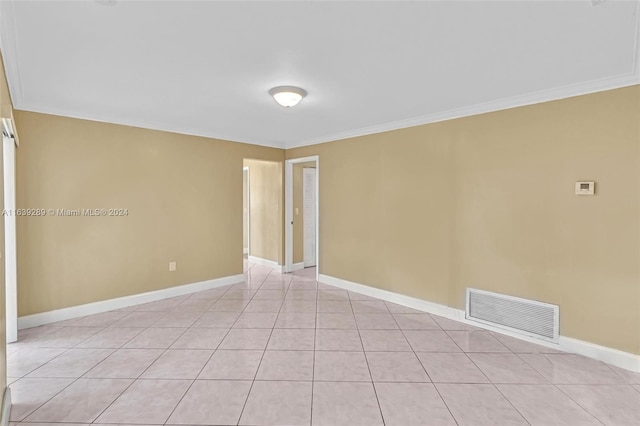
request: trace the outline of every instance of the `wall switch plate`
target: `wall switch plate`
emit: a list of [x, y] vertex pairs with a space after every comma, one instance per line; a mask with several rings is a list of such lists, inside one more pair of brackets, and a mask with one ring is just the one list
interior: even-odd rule
[[575, 183], [575, 194], [578, 195], [594, 195], [595, 193], [595, 182], [591, 181], [592, 182], [586, 181], [580, 181]]
[[169, 271], [176, 271], [177, 267], [177, 263], [175, 262], [169, 262]]
[[295, 208], [295, 215], [299, 215], [299, 208]]

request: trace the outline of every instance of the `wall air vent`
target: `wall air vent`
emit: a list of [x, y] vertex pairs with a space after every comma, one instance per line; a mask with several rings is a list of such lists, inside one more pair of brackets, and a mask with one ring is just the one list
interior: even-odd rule
[[555, 305], [516, 297], [475, 289], [467, 288], [466, 316], [468, 320], [505, 329], [517, 333], [557, 343], [559, 338], [559, 306]]

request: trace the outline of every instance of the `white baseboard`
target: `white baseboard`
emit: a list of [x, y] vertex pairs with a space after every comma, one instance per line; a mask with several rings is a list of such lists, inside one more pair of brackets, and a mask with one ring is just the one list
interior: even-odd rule
[[589, 342], [564, 336], [560, 336], [560, 349], [566, 352], [576, 353], [591, 358], [596, 359], [609, 364], [628, 370], [640, 373], [640, 355], [638, 355], [599, 345]]
[[506, 335], [515, 338], [561, 351], [578, 354], [591, 358], [631, 371], [640, 372], [640, 356], [630, 353], [561, 335], [558, 344], [518, 334], [511, 331], [466, 319], [464, 310], [458, 309], [381, 289], [321, 274], [318, 278], [320, 282], [361, 294], [373, 297], [393, 303], [465, 323], [470, 325]]
[[45, 312], [24, 316], [18, 318], [18, 329], [30, 328], [52, 323], [104, 312], [156, 301], [220, 287], [244, 282], [245, 278], [243, 274], [239, 274], [190, 284], [172, 287], [165, 289], [112, 299]]
[[11, 396], [11, 391], [9, 387], [5, 387], [2, 403], [0, 418], [0, 426], [9, 426], [11, 407], [12, 403]]
[[457, 320], [465, 318], [463, 310], [461, 318], [457, 309], [443, 305], [408, 296], [377, 288], [344, 280], [326, 275], [320, 274], [319, 281], [337, 287], [394, 303], [414, 309]]
[[279, 264], [275, 261], [265, 259], [249, 255], [248, 258], [249, 261], [256, 264], [273, 268], [276, 271], [280, 273], [284, 272], [284, 266]]

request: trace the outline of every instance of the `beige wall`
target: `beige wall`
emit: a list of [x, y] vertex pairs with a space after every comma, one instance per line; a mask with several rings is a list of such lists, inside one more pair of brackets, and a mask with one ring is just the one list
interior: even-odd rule
[[[284, 150], [177, 134], [20, 111], [15, 113], [22, 144], [17, 155], [17, 205], [22, 208], [70, 209], [95, 208], [128, 208], [127, 217], [22, 217], [18, 219], [18, 296], [20, 316], [238, 274], [242, 274], [242, 164], [245, 157], [283, 161]], [[177, 272], [168, 272], [169, 261], [177, 261]]]
[[[7, 382], [6, 365], [6, 319], [5, 280], [5, 273], [4, 260], [5, 256], [4, 249], [4, 216], [0, 214], [0, 390], [4, 391]], [[12, 113], [12, 103], [7, 84], [2, 56], [0, 52], [0, 104], [1, 118], [10, 118]], [[3, 150], [0, 148], [0, 201], [4, 207], [4, 182], [3, 159]]]
[[[315, 160], [311, 162], [299, 163], [293, 164], [293, 215], [293, 263], [300, 263], [304, 261], [304, 226], [303, 203], [303, 168], [316, 168]], [[298, 209], [298, 213], [296, 216], [296, 209]]]
[[[535, 105], [287, 151], [287, 159], [315, 155], [321, 156], [320, 198], [321, 212], [321, 273], [463, 309], [465, 288], [474, 287], [561, 305], [561, 334], [640, 355], [640, 85], [622, 89]], [[574, 182], [581, 180], [596, 180], [596, 197], [574, 196]]]
[[250, 233], [250, 255], [282, 264], [283, 240], [283, 161], [276, 162], [272, 161], [264, 161], [253, 159], [244, 159], [244, 166], [249, 167], [249, 182]]

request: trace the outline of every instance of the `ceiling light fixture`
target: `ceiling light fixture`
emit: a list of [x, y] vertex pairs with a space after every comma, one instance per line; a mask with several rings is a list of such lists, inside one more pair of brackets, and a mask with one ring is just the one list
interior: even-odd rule
[[298, 104], [306, 95], [306, 91], [300, 88], [292, 86], [278, 86], [280, 87], [275, 87], [269, 90], [269, 94], [274, 97], [275, 101], [280, 105], [284, 107], [289, 108], [294, 106]]

